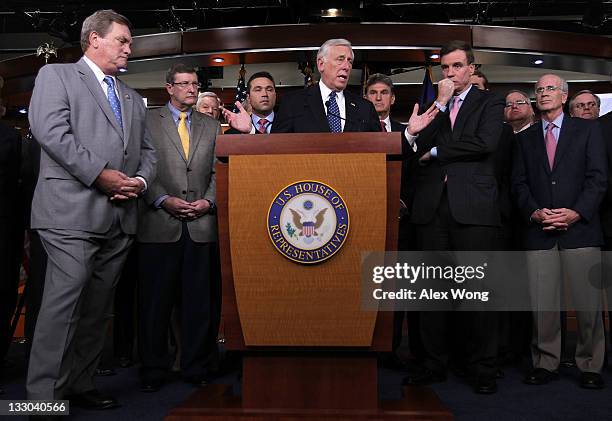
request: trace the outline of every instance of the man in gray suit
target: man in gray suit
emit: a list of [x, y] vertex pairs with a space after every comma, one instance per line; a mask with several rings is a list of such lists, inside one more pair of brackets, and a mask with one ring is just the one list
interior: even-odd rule
[[154, 178], [156, 162], [154, 150], [145, 131], [145, 106], [140, 95], [114, 77], [120, 70], [126, 67], [132, 41], [129, 20], [111, 10], [100, 10], [84, 20], [81, 35], [81, 45], [85, 55], [76, 64], [53, 64], [44, 66], [37, 76], [30, 106], [29, 120], [32, 132], [41, 145], [40, 173], [33, 200], [31, 226], [38, 231], [48, 256], [48, 260], [43, 299], [33, 340], [27, 380], [28, 399], [70, 399], [72, 405], [101, 410], [118, 405], [112, 397], [104, 396], [96, 390], [92, 378], [101, 354], [108, 321], [112, 318], [113, 292], [136, 230], [137, 208], [136, 197], [145, 191]]
[[165, 107], [148, 111], [147, 126], [158, 155], [158, 176], [139, 203], [140, 215], [138, 232], [140, 317], [139, 322], [139, 342], [141, 365], [141, 387], [143, 392], [155, 392], [161, 387], [172, 360], [168, 353], [167, 333], [171, 312], [177, 298], [181, 301], [181, 371], [185, 381], [201, 386], [205, 385], [216, 362], [217, 354], [216, 340], [220, 315], [220, 289], [217, 260], [217, 228], [215, 212], [215, 193], [214, 152], [216, 136], [221, 132], [219, 122], [209, 116], [193, 111], [199, 85], [195, 69], [182, 64], [176, 64], [166, 74], [166, 87], [170, 100]]

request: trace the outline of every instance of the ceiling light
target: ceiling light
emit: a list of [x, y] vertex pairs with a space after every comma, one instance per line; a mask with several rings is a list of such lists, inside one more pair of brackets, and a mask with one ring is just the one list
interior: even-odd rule
[[545, 62], [541, 59], [536, 59], [533, 63], [533, 64], [538, 65], [540, 65], [544, 63]]
[[430, 57], [432, 59], [439, 59], [440, 57], [440, 55], [435, 53], [433, 54], [431, 54]]
[[329, 9], [322, 10], [322, 17], [338, 17], [340, 14], [341, 16], [341, 10], [337, 8], [327, 8]]
[[212, 60], [213, 62], [218, 63], [222, 63], [224, 62], [224, 58], [220, 57], [213, 57]]

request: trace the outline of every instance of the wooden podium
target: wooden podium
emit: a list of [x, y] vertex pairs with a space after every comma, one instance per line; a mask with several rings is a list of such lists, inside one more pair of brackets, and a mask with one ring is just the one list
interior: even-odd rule
[[[223, 135], [217, 138], [216, 154], [219, 160], [216, 166], [217, 203], [222, 273], [222, 315], [227, 350], [243, 351], [242, 395], [234, 395], [229, 386], [211, 385], [194, 394], [184, 405], [171, 411], [167, 419], [245, 420], [342, 419], [453, 419], [429, 388], [405, 388], [403, 400], [379, 402], [376, 352], [390, 352], [393, 312], [361, 311], [361, 262], [365, 251], [396, 250], [398, 225], [401, 166], [401, 137], [399, 133], [323, 133], [319, 134]], [[294, 251], [289, 258], [274, 246], [268, 227], [268, 219], [273, 203], [292, 183], [321, 183], [340, 195], [348, 211], [348, 231], [343, 245], [326, 260], [318, 263], [298, 262], [299, 252]]]

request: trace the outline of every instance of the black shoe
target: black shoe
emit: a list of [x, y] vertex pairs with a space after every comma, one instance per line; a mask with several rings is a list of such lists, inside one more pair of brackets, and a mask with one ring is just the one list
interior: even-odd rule
[[535, 368], [524, 378], [523, 383], [530, 385], [543, 385], [549, 383], [550, 381], [558, 379], [558, 373], [554, 372], [541, 368]]
[[397, 370], [401, 370], [405, 368], [406, 364], [394, 353], [390, 354], [392, 355], [386, 355], [382, 357], [381, 358], [381, 363], [382, 367], [389, 369]]
[[97, 368], [94, 375], [97, 376], [104, 376], [102, 377], [109, 376], [113, 376], [117, 374], [113, 368], [104, 368], [100, 367], [98, 368]]
[[129, 367], [133, 365], [133, 360], [132, 362], [131, 358], [123, 356], [125, 357], [119, 357], [119, 365], [121, 368], [125, 368]]
[[154, 379], [156, 380], [150, 380], [142, 381], [141, 384], [141, 391], [145, 393], [151, 393], [156, 392], [160, 389], [163, 384], [163, 381], [158, 379]]
[[417, 372], [410, 374], [403, 379], [402, 384], [404, 385], [408, 385], [423, 386], [446, 381], [446, 375], [441, 373], [436, 373], [428, 369], [423, 368]]
[[583, 372], [580, 377], [580, 387], [587, 389], [603, 389], [605, 386], [602, 376], [598, 373], [590, 372]]
[[70, 406], [72, 406], [87, 409], [94, 409], [99, 410], [115, 408], [119, 406], [118, 402], [111, 396], [104, 395], [97, 390], [94, 389], [86, 392], [65, 396], [70, 402]]
[[563, 360], [560, 362], [560, 366], [564, 368], [575, 368], [576, 366], [575, 360]]
[[191, 376], [193, 377], [188, 377], [184, 378], [184, 381], [193, 385], [197, 387], [203, 387], [207, 386], [210, 382], [210, 378], [206, 376]]
[[473, 383], [473, 388], [475, 393], [480, 394], [493, 394], [497, 392], [497, 385], [496, 381], [494, 377], [484, 376], [479, 376]]

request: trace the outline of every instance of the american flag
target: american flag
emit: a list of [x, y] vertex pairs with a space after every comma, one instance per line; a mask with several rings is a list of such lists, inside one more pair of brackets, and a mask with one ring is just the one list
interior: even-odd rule
[[431, 65], [425, 65], [425, 73], [422, 85], [422, 93], [420, 102], [420, 106], [423, 107], [427, 104], [432, 103], [436, 96], [435, 88], [433, 84], [432, 69]]
[[[247, 97], [247, 90], [245, 80], [246, 71], [243, 63], [239, 72], [239, 76], [237, 84], [236, 91], [235, 101], [242, 103]], [[235, 114], [239, 112], [238, 108], [234, 106], [233, 111]]]

